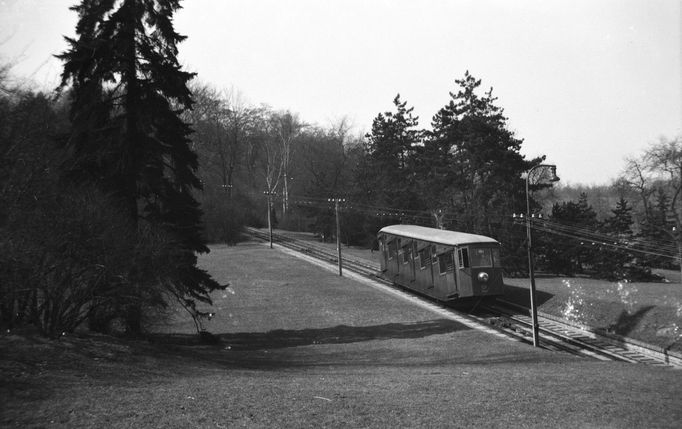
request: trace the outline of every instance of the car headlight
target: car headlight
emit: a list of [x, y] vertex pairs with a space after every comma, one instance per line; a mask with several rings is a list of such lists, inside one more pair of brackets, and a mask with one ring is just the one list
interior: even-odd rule
[[487, 282], [489, 278], [489, 277], [488, 273], [484, 272], [480, 272], [478, 275], [478, 280], [481, 282]]

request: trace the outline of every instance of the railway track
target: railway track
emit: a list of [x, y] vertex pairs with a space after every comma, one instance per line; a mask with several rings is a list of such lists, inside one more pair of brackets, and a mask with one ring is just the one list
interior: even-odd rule
[[[538, 318], [540, 329], [540, 346], [546, 349], [565, 352], [584, 357], [602, 360], [619, 361], [666, 367], [682, 368], [682, 357], [670, 354], [655, 347], [622, 337], [608, 337], [547, 314], [539, 313]], [[466, 311], [441, 303], [394, 285], [380, 276], [380, 269], [378, 264], [359, 258], [343, 256], [342, 266], [346, 270], [371, 279], [393, 289], [394, 293], [409, 295], [410, 299], [422, 300], [422, 305], [468, 324], [479, 324], [481, 328], [495, 331], [518, 341], [532, 343], [532, 324], [528, 308], [498, 299], [495, 303], [476, 305], [474, 310]], [[329, 263], [338, 264], [338, 256], [335, 250], [323, 245], [278, 233], [273, 233], [272, 241], [278, 245]], [[270, 240], [270, 233], [254, 228], [246, 228], [246, 232], [253, 237], [266, 241]]]

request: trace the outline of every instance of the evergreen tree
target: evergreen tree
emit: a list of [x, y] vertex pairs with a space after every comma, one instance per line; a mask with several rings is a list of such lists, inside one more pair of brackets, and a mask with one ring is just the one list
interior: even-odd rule
[[612, 210], [612, 216], [608, 218], [604, 221], [603, 230], [607, 233], [619, 238], [627, 239], [633, 236], [632, 226], [633, 222], [632, 213], [632, 207], [628, 206], [628, 201], [621, 197], [617, 203], [616, 208]]
[[535, 164], [541, 162], [543, 157], [528, 162], [520, 152], [522, 142], [507, 127], [503, 109], [495, 104], [497, 98], [492, 95], [492, 88], [481, 96], [477, 93], [482, 81], [466, 72], [464, 78], [455, 81], [458, 86], [458, 93], [450, 93], [450, 101], [432, 119], [432, 130], [425, 142], [420, 174], [425, 180], [425, 188], [420, 194], [428, 198], [427, 204], [450, 204], [447, 208], [456, 211], [457, 229], [491, 235], [496, 235], [499, 224], [505, 216], [521, 209], [525, 202], [522, 174]]
[[599, 251], [595, 255], [595, 263], [598, 276], [607, 278], [620, 279], [628, 277], [628, 273], [633, 267], [632, 263], [635, 259], [634, 255], [623, 248], [633, 239], [633, 232], [631, 228], [633, 223], [632, 216], [632, 210], [627, 201], [621, 197], [617, 203], [616, 208], [612, 210], [612, 216], [605, 219], [600, 230], [613, 238], [613, 242], [623, 247], [615, 247], [608, 243], [599, 247]]
[[365, 159], [361, 164], [356, 177], [364, 180], [364, 185], [360, 185], [369, 193], [362, 196], [362, 200], [380, 206], [402, 208], [413, 208], [415, 204], [413, 164], [413, 155], [417, 144], [421, 141], [422, 131], [418, 129], [418, 118], [412, 115], [413, 108], [407, 108], [407, 102], [401, 102], [399, 93], [394, 99], [395, 112], [380, 113], [373, 121], [371, 132], [366, 135]]
[[[193, 105], [187, 83], [194, 74], [183, 71], [177, 60], [177, 44], [186, 38], [175, 32], [172, 21], [174, 13], [180, 8], [179, 0], [83, 0], [80, 5], [71, 7], [78, 15], [76, 38], [66, 38], [70, 48], [59, 56], [64, 62], [62, 86], [72, 85], [71, 123], [73, 128], [64, 143], [70, 152], [70, 162], [65, 166], [69, 176], [79, 182], [93, 182], [116, 197], [135, 225], [142, 219], [150, 224], [163, 226], [172, 239], [172, 254], [176, 265], [172, 277], [163, 282], [171, 293], [193, 308], [195, 299], [210, 303], [209, 292], [220, 287], [206, 272], [197, 268], [195, 252], [208, 252], [201, 234], [201, 211], [191, 192], [201, 186], [196, 174], [197, 158], [189, 145], [190, 128], [179, 116]], [[128, 320], [132, 331], [139, 331], [139, 315], [133, 310]]]
[[[582, 273], [589, 265], [593, 264], [598, 244], [582, 239], [566, 237], [561, 240], [557, 240], [552, 236], [544, 238], [550, 242], [545, 242], [542, 247], [542, 252], [547, 269], [554, 273], [559, 274], [573, 275], [577, 273]], [[552, 221], [576, 228], [580, 228], [589, 231], [596, 231], [598, 224], [596, 213], [588, 203], [586, 194], [582, 193], [578, 201], [571, 201], [554, 204], [550, 217]]]

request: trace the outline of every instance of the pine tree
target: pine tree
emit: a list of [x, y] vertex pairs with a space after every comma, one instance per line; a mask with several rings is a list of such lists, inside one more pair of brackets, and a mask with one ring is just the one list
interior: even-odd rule
[[[69, 177], [78, 182], [93, 182], [116, 197], [135, 225], [141, 220], [161, 227], [170, 235], [177, 264], [171, 279], [165, 282], [171, 293], [194, 308], [194, 299], [210, 302], [209, 292], [220, 287], [206, 272], [197, 268], [195, 252], [208, 252], [201, 234], [201, 211], [191, 192], [201, 186], [196, 174], [197, 156], [189, 147], [190, 126], [182, 121], [180, 114], [193, 106], [187, 83], [194, 74], [183, 71], [177, 60], [177, 44], [186, 38], [175, 32], [172, 21], [174, 13], [180, 8], [179, 0], [83, 0], [80, 5], [70, 8], [79, 14], [75, 38], [66, 38], [70, 48], [57, 57], [63, 60], [62, 87], [72, 86], [72, 101], [70, 115], [73, 129], [64, 143], [72, 156], [66, 168]], [[129, 318], [132, 330], [139, 330], [139, 321]]]
[[617, 203], [616, 208], [612, 210], [612, 216], [604, 220], [600, 230], [612, 237], [614, 242], [620, 245], [620, 247], [611, 246], [611, 243], [599, 246], [599, 251], [594, 255], [597, 274], [602, 277], [617, 279], [621, 279], [627, 277], [629, 271], [633, 271], [628, 266], [635, 258], [633, 254], [623, 248], [633, 237], [633, 232], [631, 228], [633, 223], [632, 214], [632, 207], [628, 207], [628, 201], [621, 197]]
[[[596, 253], [598, 243], [581, 239], [567, 237], [557, 241], [555, 236], [548, 236], [549, 242], [542, 245], [547, 267], [553, 273], [571, 275], [583, 272], [590, 265], [594, 263], [594, 257]], [[550, 217], [552, 221], [589, 231], [596, 231], [598, 223], [596, 213], [588, 203], [586, 194], [582, 193], [577, 202], [570, 201], [554, 204]]]
[[617, 203], [616, 208], [611, 211], [613, 215], [605, 220], [603, 228], [605, 232], [619, 238], [629, 239], [633, 236], [632, 226], [633, 222], [632, 213], [633, 208], [628, 205], [628, 201], [621, 197]]
[[421, 140], [422, 131], [418, 129], [418, 118], [412, 115], [413, 108], [407, 108], [407, 102], [401, 101], [399, 93], [394, 99], [395, 112], [380, 113], [373, 121], [371, 133], [366, 135], [366, 159], [362, 170], [357, 173], [371, 184], [371, 195], [364, 196], [371, 204], [388, 207], [407, 208], [413, 208], [415, 199], [413, 188], [413, 156], [416, 146]]
[[478, 92], [482, 80], [474, 78], [467, 70], [463, 78], [455, 81], [458, 87], [457, 93], [450, 92], [450, 102], [439, 110], [432, 120], [432, 130], [425, 142], [422, 174], [427, 175], [429, 166], [433, 165], [437, 168], [427, 179], [427, 190], [421, 195], [430, 195], [432, 202], [450, 202], [451, 208], [457, 212], [458, 228], [472, 232], [494, 234], [492, 225], [508, 214], [519, 210], [525, 203], [522, 173], [543, 159], [528, 161], [519, 153], [522, 142], [508, 129], [504, 109], [496, 105], [497, 98], [492, 95], [492, 88], [480, 96]]

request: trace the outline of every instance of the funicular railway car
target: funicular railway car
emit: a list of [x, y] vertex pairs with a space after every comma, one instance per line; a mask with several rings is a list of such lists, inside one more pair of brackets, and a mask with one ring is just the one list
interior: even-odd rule
[[480, 235], [409, 225], [394, 225], [382, 228], [378, 234], [382, 273], [387, 280], [442, 301], [451, 301], [472, 297], [492, 297], [503, 293], [502, 267], [500, 261], [500, 243], [492, 238]]

